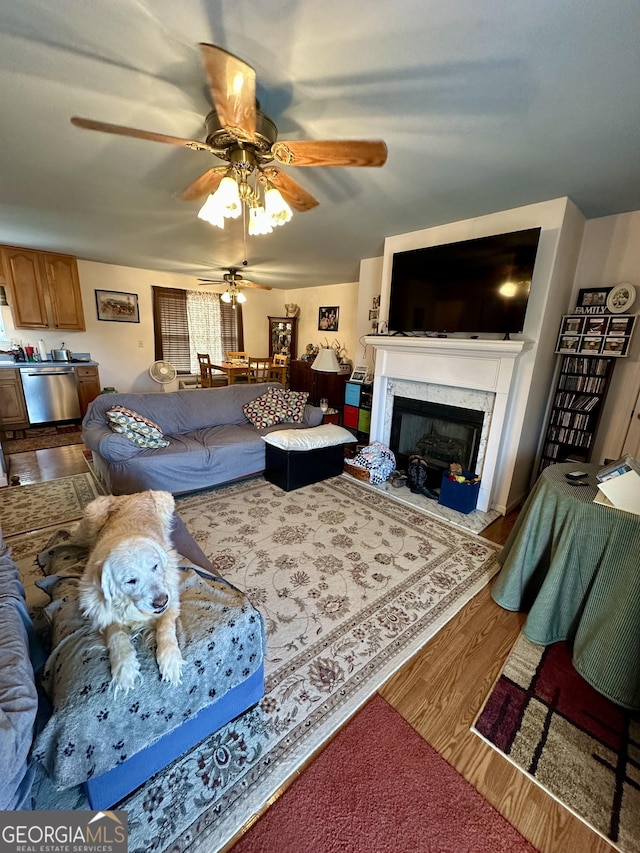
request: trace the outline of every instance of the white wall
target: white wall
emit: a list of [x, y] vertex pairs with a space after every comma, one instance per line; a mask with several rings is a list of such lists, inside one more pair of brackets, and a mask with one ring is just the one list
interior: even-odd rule
[[[284, 304], [292, 303], [300, 305], [298, 328], [298, 357], [304, 354], [307, 345], [312, 344], [316, 346], [326, 345], [327, 340], [330, 346], [337, 340], [347, 351], [347, 357], [353, 361], [356, 345], [356, 324], [358, 293], [358, 282], [348, 283], [280, 291], [281, 308], [276, 316], [285, 316]], [[338, 324], [338, 332], [328, 332], [318, 330], [319, 307], [339, 307]], [[258, 318], [257, 323], [264, 321]]]
[[373, 370], [375, 361], [375, 350], [365, 344], [364, 337], [372, 334], [372, 322], [369, 318], [369, 313], [373, 308], [373, 298], [380, 298], [382, 281], [383, 257], [363, 259], [360, 265], [360, 275], [357, 316], [357, 332], [358, 338], [357, 357], [353, 364], [366, 365]]
[[[35, 345], [40, 338], [44, 340], [47, 351], [63, 345], [75, 352], [88, 352], [99, 365], [101, 387], [113, 387], [122, 392], [158, 391], [159, 387], [149, 376], [148, 369], [154, 358], [154, 335], [152, 311], [152, 286], [196, 289], [202, 287], [194, 277], [78, 260], [78, 268], [86, 325], [86, 332], [66, 332], [62, 338], [58, 332], [15, 329], [9, 307], [1, 308], [7, 339]], [[268, 316], [285, 316], [285, 303], [298, 303], [301, 309], [298, 327], [298, 355], [302, 354], [307, 343], [322, 344], [328, 335], [318, 330], [318, 307], [323, 306], [339, 306], [339, 332], [329, 334], [329, 343], [336, 339], [346, 347], [349, 357], [353, 357], [356, 342], [355, 331], [358, 283], [351, 283], [291, 290], [274, 289], [270, 291], [246, 288], [247, 301], [242, 308], [246, 350], [253, 356], [267, 355], [269, 351]], [[139, 297], [140, 323], [107, 322], [97, 320], [95, 289], [135, 293]], [[208, 286], [210, 292], [223, 292], [224, 286]]]
[[[590, 220], [586, 224], [580, 256], [576, 271], [572, 296], [566, 308], [567, 314], [575, 307], [578, 290], [585, 287], [612, 286], [621, 282], [627, 282], [636, 286], [637, 296], [630, 313], [637, 313], [640, 309], [640, 211], [627, 213]], [[616, 365], [592, 453], [592, 461], [601, 464], [607, 459], [618, 459], [623, 453], [625, 438], [640, 386], [640, 328], [637, 322], [628, 357], [621, 359]]]

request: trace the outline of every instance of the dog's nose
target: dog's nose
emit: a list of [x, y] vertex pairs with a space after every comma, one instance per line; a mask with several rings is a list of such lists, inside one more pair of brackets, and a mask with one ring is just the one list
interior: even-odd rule
[[159, 595], [154, 598], [152, 604], [155, 612], [160, 612], [166, 608], [168, 601], [168, 595], [165, 593]]

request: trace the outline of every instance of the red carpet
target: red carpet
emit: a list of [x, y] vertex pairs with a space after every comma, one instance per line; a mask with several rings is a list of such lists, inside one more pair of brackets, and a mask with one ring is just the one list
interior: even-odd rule
[[380, 696], [375, 696], [232, 849], [233, 853], [411, 853], [533, 853], [535, 849], [470, 785]]

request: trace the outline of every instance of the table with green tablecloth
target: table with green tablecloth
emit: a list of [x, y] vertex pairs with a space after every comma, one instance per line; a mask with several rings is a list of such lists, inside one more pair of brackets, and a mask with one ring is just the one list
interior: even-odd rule
[[[596, 474], [600, 467], [592, 464], [562, 463], [544, 469], [528, 498], [498, 559], [502, 568], [492, 590], [493, 599], [505, 609], [528, 612], [523, 634], [532, 642], [543, 646], [566, 639], [573, 644], [573, 662], [576, 669], [595, 689], [624, 707], [640, 710], [640, 516], [592, 501], [598, 492]], [[584, 486], [572, 485], [564, 475], [577, 469], [589, 473]]]

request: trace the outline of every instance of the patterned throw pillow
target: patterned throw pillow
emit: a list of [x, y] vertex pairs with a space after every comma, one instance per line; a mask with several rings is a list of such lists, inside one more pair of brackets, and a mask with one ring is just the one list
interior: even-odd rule
[[278, 388], [271, 388], [264, 394], [244, 406], [243, 411], [248, 420], [259, 429], [285, 422], [303, 423], [304, 410], [308, 397], [308, 392], [296, 391], [290, 391], [278, 386]]
[[154, 422], [134, 411], [122, 406], [115, 406], [106, 412], [110, 428], [115, 432], [121, 434], [139, 447], [152, 449], [169, 446], [170, 442], [164, 438], [161, 428]]
[[286, 416], [286, 411], [282, 404], [281, 393], [281, 389], [269, 389], [266, 393], [242, 406], [242, 410], [247, 418], [254, 427], [260, 429], [275, 425], [282, 422]]
[[283, 390], [283, 398], [289, 414], [284, 420], [288, 422], [303, 423], [304, 411], [308, 398], [308, 392], [299, 391]]

